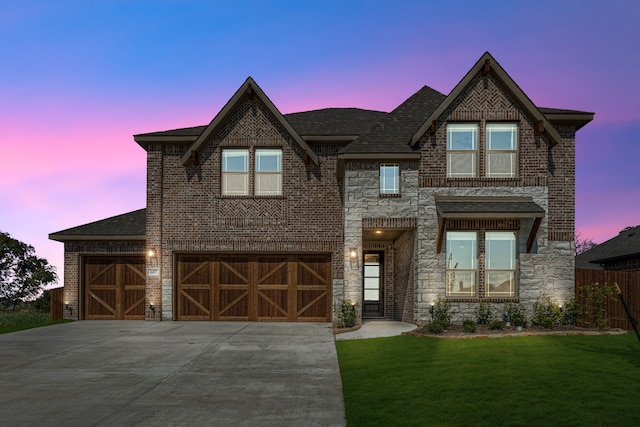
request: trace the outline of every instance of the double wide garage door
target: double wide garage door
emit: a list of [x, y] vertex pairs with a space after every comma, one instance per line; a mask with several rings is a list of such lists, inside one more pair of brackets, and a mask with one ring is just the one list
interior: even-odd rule
[[329, 255], [260, 255], [216, 254], [180, 254], [176, 260], [176, 271], [177, 285], [176, 306], [177, 320], [232, 320], [255, 321], [331, 321], [331, 264]]
[[99, 257], [84, 257], [83, 262], [84, 300], [84, 319], [123, 320], [145, 320], [145, 265], [146, 261], [144, 257], [126, 256], [101, 256]]

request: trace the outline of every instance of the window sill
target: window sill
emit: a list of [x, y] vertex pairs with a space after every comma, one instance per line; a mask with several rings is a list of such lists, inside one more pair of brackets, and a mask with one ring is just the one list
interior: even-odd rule
[[401, 198], [401, 194], [399, 193], [380, 193], [379, 196], [379, 198]]
[[220, 195], [221, 200], [222, 199], [284, 199], [287, 198], [283, 195]]
[[460, 302], [473, 303], [482, 303], [480, 302], [489, 303], [500, 303], [513, 302], [518, 303], [520, 298], [516, 296], [512, 297], [502, 297], [498, 298], [494, 297], [489, 298], [467, 297], [457, 297], [447, 296], [446, 299], [447, 301], [456, 303]]

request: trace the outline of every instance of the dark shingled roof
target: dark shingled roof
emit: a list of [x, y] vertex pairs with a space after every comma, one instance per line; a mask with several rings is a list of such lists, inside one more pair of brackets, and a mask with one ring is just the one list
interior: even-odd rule
[[547, 114], [593, 114], [595, 113], [575, 110], [564, 109], [550, 108], [542, 107], [538, 107], [538, 108], [542, 113], [546, 115]]
[[145, 238], [146, 230], [146, 208], [97, 221], [56, 232], [49, 235], [50, 239], [59, 241], [74, 240], [79, 240], [85, 238], [91, 239], [100, 238], [120, 238], [128, 236], [131, 238], [138, 237]]
[[341, 153], [357, 154], [366, 153], [413, 153], [412, 149], [408, 144], [411, 137], [420, 127], [431, 113], [436, 110], [447, 96], [427, 86], [424, 86], [394, 110], [385, 118], [363, 133], [360, 137], [343, 149]]
[[353, 108], [327, 108], [325, 109], [315, 110], [295, 113], [285, 114], [284, 117], [300, 135], [330, 136], [341, 135], [359, 135], [364, 131], [379, 121], [387, 117], [389, 113], [378, 111]]
[[511, 215], [528, 215], [540, 217], [544, 215], [544, 209], [531, 200], [507, 200], [503, 201], [497, 200], [470, 200], [466, 199], [457, 201], [451, 200], [437, 200], [437, 206], [440, 214], [447, 217], [449, 216], [482, 215], [502, 214]]
[[[300, 135], [329, 136], [343, 135], [348, 136], [360, 135], [364, 131], [382, 119], [388, 116], [389, 113], [379, 111], [354, 108], [328, 108], [316, 110], [286, 114], [283, 116]], [[192, 136], [197, 137], [205, 130], [207, 125], [148, 133], [135, 135], [134, 137], [143, 136], [147, 137], [152, 136]]]
[[619, 259], [640, 256], [640, 226], [624, 228], [617, 236], [586, 251], [576, 256], [576, 268], [601, 269], [598, 263]]

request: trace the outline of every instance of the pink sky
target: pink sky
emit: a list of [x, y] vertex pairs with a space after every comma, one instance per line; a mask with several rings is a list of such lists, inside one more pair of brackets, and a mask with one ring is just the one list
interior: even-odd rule
[[389, 111], [425, 84], [447, 94], [484, 52], [489, 50], [536, 105], [596, 112], [595, 120], [577, 133], [576, 225], [583, 235], [599, 243], [616, 235], [621, 228], [640, 224], [640, 170], [639, 166], [640, 96], [635, 76], [640, 68], [640, 2], [612, 0], [605, 7], [598, 1], [454, 1], [439, 5], [420, 1], [327, 1], [317, 5], [304, 2], [249, 2], [244, 6], [194, 1], [88, 2], [63, 0], [54, 4], [44, 1], [0, 3], [0, 52], [4, 61], [0, 71], [0, 229], [34, 246], [37, 252], [63, 272], [63, 244], [47, 240], [49, 233], [145, 207], [145, 152], [133, 141], [132, 134], [207, 124], [250, 74], [283, 113], [329, 107], [357, 107]]

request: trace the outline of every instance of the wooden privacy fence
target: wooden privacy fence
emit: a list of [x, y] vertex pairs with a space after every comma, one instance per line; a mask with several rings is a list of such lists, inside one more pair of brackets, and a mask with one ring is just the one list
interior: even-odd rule
[[[613, 285], [617, 283], [628, 305], [633, 317], [640, 322], [640, 271], [619, 271], [601, 270], [575, 269], [575, 288], [576, 296], [579, 296], [579, 287], [596, 283]], [[609, 327], [631, 330], [632, 326], [628, 318], [624, 308], [616, 292], [614, 295], [615, 300], [607, 301], [605, 305], [607, 316], [610, 320]]]
[[50, 320], [54, 321], [64, 317], [64, 305], [63, 298], [64, 292], [64, 287], [60, 287], [58, 288], [50, 289]]

